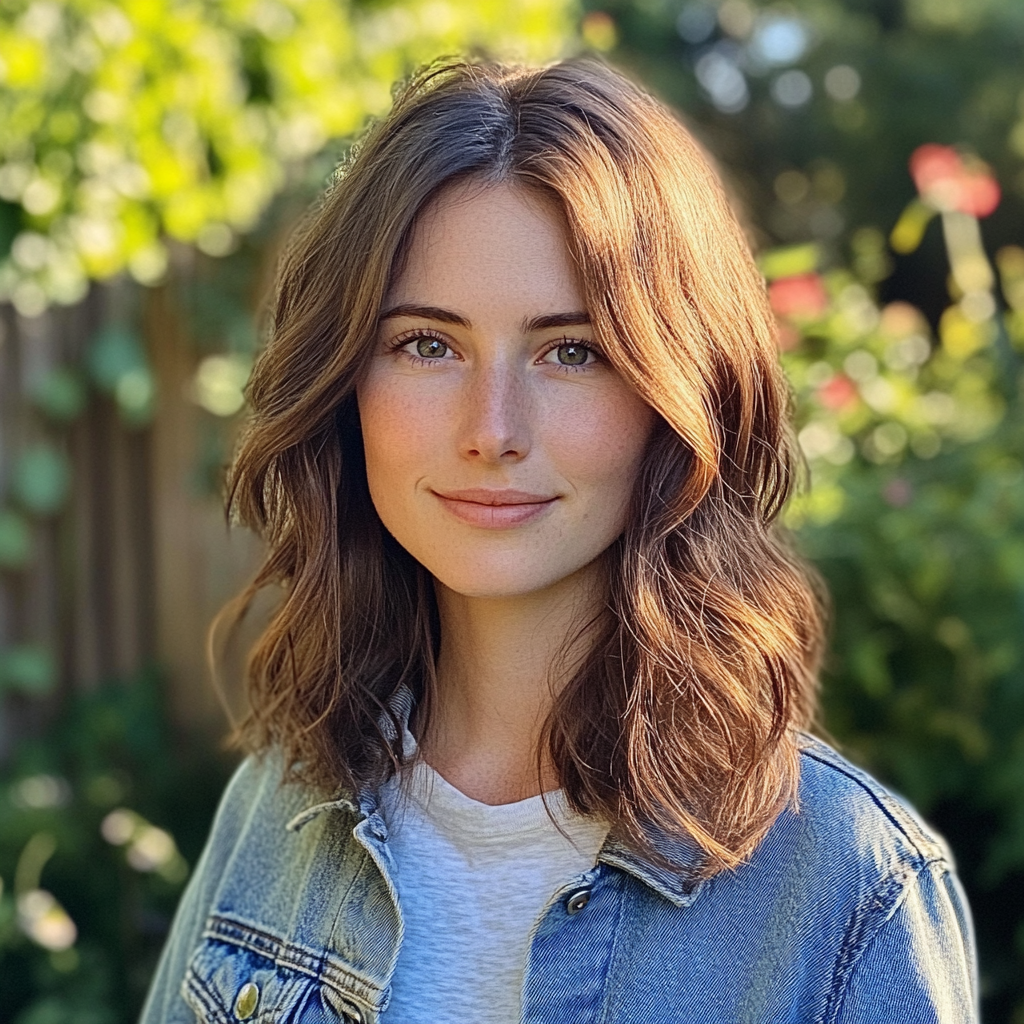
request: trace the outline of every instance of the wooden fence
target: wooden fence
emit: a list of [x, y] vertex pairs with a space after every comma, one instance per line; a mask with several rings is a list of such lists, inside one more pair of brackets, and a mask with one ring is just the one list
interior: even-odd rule
[[[0, 570], [0, 651], [31, 645], [52, 655], [56, 679], [54, 697], [44, 700], [9, 695], [0, 746], [1, 756], [14, 729], [30, 728], [71, 691], [93, 689], [105, 680], [132, 677], [144, 665], [156, 663], [166, 671], [172, 716], [185, 725], [216, 730], [224, 720], [209, 681], [204, 652], [205, 634], [213, 613], [253, 570], [259, 547], [250, 536], [227, 530], [218, 500], [193, 484], [199, 429], [206, 413], [190, 400], [188, 390], [199, 357], [167, 288], [143, 291], [127, 285], [95, 286], [81, 303], [25, 319], [8, 306], [0, 307], [0, 508], [19, 509], [15, 483], [19, 458], [41, 443], [63, 454], [71, 475], [67, 498], [55, 513], [29, 516], [33, 552], [23, 565]], [[155, 413], [145, 426], [126, 424], [113, 398], [94, 390], [81, 413], [63, 425], [40, 412], [33, 398], [40, 382], [57, 367], [82, 365], [90, 341], [104, 326], [121, 319], [132, 305], [156, 383]]]

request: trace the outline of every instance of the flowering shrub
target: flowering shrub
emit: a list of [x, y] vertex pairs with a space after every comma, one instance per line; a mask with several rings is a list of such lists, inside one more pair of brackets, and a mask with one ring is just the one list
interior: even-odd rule
[[[1000, 191], [981, 165], [948, 147], [922, 146], [910, 160], [919, 193], [893, 231], [893, 248], [921, 241], [906, 225], [923, 214], [941, 217], [950, 269], [950, 300], [934, 331], [921, 311], [903, 300], [881, 305], [871, 284], [844, 268], [771, 280], [770, 296], [780, 320], [781, 353], [796, 394], [798, 438], [810, 471], [809, 486], [787, 509], [788, 523], [827, 581], [837, 611], [823, 690], [826, 727], [848, 752], [899, 789], [943, 830], [955, 850], [974, 907], [988, 992], [1013, 991], [1021, 960], [1020, 892], [1024, 871], [1024, 815], [1019, 795], [1024, 763], [1020, 726], [1024, 716], [1024, 247], [1004, 245], [991, 263], [982, 244], [977, 217], [991, 213]], [[764, 267], [787, 264], [777, 253], [767, 253]]]

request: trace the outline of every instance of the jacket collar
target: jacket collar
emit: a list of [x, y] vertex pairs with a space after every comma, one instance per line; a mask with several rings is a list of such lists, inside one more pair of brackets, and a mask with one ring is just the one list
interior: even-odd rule
[[700, 849], [691, 839], [672, 835], [651, 824], [645, 832], [652, 846], [664, 859], [664, 864], [645, 856], [615, 834], [610, 833], [598, 855], [598, 861], [623, 870], [678, 907], [690, 906], [706, 883], [695, 875], [701, 861]]
[[[696, 878], [696, 870], [701, 860], [699, 847], [690, 837], [673, 835], [651, 823], [646, 833], [652, 848], [664, 859], [664, 864], [646, 857], [614, 833], [609, 833], [598, 855], [598, 862], [623, 870], [678, 907], [690, 906], [706, 883]], [[324, 812], [334, 810], [352, 813], [366, 820], [374, 837], [382, 842], [387, 838], [386, 827], [379, 813], [378, 795], [373, 789], [366, 789], [355, 795], [347, 791], [340, 791], [330, 800], [311, 805], [292, 818], [285, 827], [290, 831], [297, 831]], [[412, 691], [403, 684], [389, 701], [388, 707], [402, 727], [407, 726], [415, 701]], [[394, 739], [394, 724], [390, 716], [383, 715], [379, 724], [388, 740]]]

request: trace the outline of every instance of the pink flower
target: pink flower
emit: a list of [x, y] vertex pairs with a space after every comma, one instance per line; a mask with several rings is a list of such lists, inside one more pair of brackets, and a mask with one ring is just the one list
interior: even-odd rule
[[801, 337], [800, 332], [792, 325], [787, 323], [779, 322], [777, 326], [777, 334], [776, 339], [778, 349], [783, 352], [795, 350], [800, 345]]
[[780, 317], [804, 319], [820, 317], [828, 309], [828, 296], [821, 278], [816, 274], [812, 273], [779, 279], [769, 285], [769, 300], [774, 311]]
[[979, 218], [989, 216], [997, 207], [1001, 197], [1000, 188], [988, 165], [975, 158], [965, 158], [952, 147], [931, 143], [917, 147], [909, 160], [910, 171], [921, 198], [930, 205], [941, 211], [959, 211]]
[[858, 399], [858, 391], [854, 382], [844, 374], [839, 373], [828, 380], [817, 389], [817, 396], [822, 405], [831, 410], [838, 411], [848, 406]]

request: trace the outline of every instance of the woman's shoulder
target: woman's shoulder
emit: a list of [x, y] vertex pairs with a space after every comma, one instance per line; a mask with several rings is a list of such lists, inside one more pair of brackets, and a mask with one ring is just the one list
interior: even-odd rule
[[[237, 991], [251, 976], [250, 954], [258, 954], [282, 964], [325, 960], [337, 914], [331, 913], [332, 901], [351, 890], [365, 859], [344, 855], [351, 849], [343, 828], [329, 828], [338, 810], [347, 815], [355, 805], [342, 794], [326, 798], [301, 783], [288, 781], [285, 760], [278, 751], [271, 750], [260, 756], [245, 757], [224, 790], [207, 842], [180, 903], [142, 1018], [144, 1024], [180, 1024], [195, 1020], [210, 999], [219, 1008], [213, 1017], [227, 1020]], [[275, 988], [265, 988], [266, 995], [295, 989], [286, 970]]]
[[935, 829], [928, 825], [909, 803], [822, 740], [807, 734], [799, 734], [800, 780], [797, 804], [791, 817], [801, 838], [814, 841], [827, 857], [839, 855], [841, 860], [859, 859], [884, 871], [901, 867], [919, 870], [931, 863], [944, 863], [951, 867], [953, 859], [948, 846]]
[[971, 916], [950, 851], [940, 834], [905, 800], [818, 738], [800, 735], [800, 794], [796, 805], [782, 814], [754, 858], [775, 881], [775, 896], [784, 892], [809, 930], [806, 941], [811, 957], [831, 964], [831, 998], [851, 1020], [883, 1019], [890, 1010], [901, 1019], [976, 1020], [976, 987]]
[[[903, 800], [821, 740], [800, 735], [800, 780], [798, 798], [780, 814], [748, 862], [698, 883], [685, 906], [645, 898], [639, 902], [667, 938], [650, 946], [662, 954], [645, 959], [645, 972], [671, 992], [684, 992], [690, 1002], [710, 993], [706, 1019], [750, 1019], [741, 1008], [761, 1007], [757, 1019], [866, 1021], [871, 1020], [976, 1021], [973, 940], [970, 915], [945, 842]], [[679, 949], [686, 949], [685, 970], [680, 970]]]
[[297, 779], [288, 769], [282, 752], [275, 747], [263, 752], [246, 756], [236, 768], [225, 788], [211, 830], [210, 845], [233, 845], [261, 833], [282, 837], [302, 831], [303, 827], [326, 810], [355, 811], [355, 801], [341, 790], [329, 795], [312, 789]]
[[226, 839], [237, 836], [255, 827], [283, 826], [294, 806], [306, 796], [308, 803], [308, 794], [299, 794], [298, 788], [284, 783], [285, 772], [283, 758], [274, 749], [261, 754], [250, 754], [241, 761], [230, 778], [224, 790], [212, 826], [211, 837], [222, 836]]

